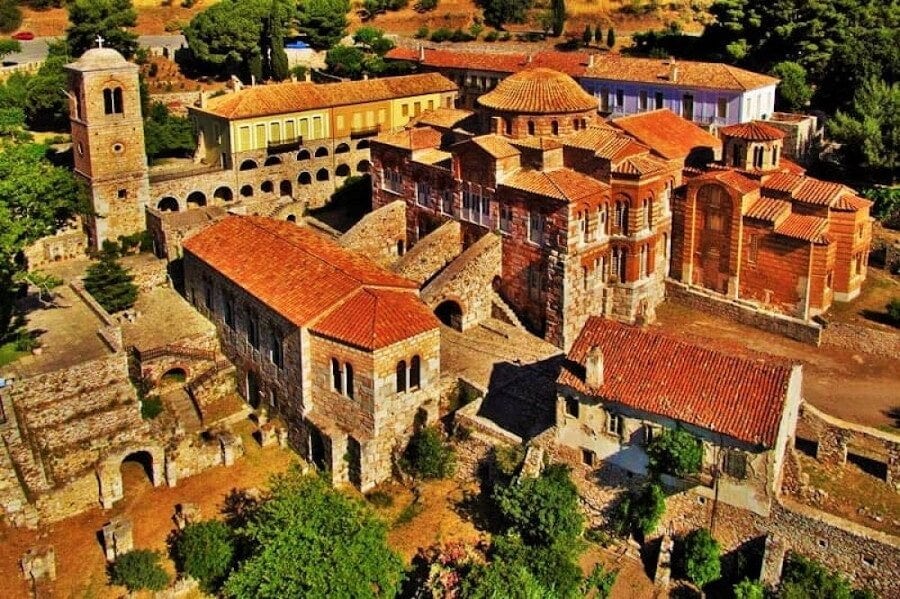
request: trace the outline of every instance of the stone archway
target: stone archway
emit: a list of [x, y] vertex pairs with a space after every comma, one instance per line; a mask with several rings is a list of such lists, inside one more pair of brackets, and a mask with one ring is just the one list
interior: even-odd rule
[[180, 208], [178, 200], [174, 197], [170, 196], [162, 197], [157, 204], [157, 209], [164, 212], [178, 212]]
[[356, 171], [359, 173], [368, 173], [370, 169], [370, 162], [367, 160], [361, 160], [356, 167]]
[[274, 183], [269, 180], [265, 180], [260, 186], [260, 191], [263, 193], [274, 193]]
[[187, 196], [187, 205], [195, 207], [201, 207], [206, 206], [207, 201], [206, 196], [203, 192], [199, 191], [195, 191]]
[[450, 299], [446, 299], [436, 306], [434, 312], [438, 319], [445, 325], [459, 331], [462, 331], [463, 311], [461, 306], [457, 301]]
[[335, 171], [335, 176], [340, 177], [346, 177], [351, 174], [350, 167], [346, 164], [339, 164]]
[[258, 168], [257, 164], [254, 160], [248, 159], [243, 161], [240, 165], [239, 170], [241, 171], [252, 170]]
[[129, 448], [111, 455], [98, 465], [97, 470], [99, 498], [102, 508], [107, 509], [112, 507], [114, 503], [124, 497], [125, 491], [122, 474], [122, 465], [126, 462], [137, 462], [144, 470], [153, 487], [158, 487], [166, 481], [164, 473], [165, 469], [165, 453], [162, 447], [150, 445]]
[[219, 186], [214, 192], [213, 196], [216, 200], [227, 203], [233, 201], [234, 195], [231, 188], [227, 186]]
[[279, 185], [279, 194], [282, 196], [292, 196], [293, 192], [293, 187], [291, 181], [287, 180], [282, 180]]

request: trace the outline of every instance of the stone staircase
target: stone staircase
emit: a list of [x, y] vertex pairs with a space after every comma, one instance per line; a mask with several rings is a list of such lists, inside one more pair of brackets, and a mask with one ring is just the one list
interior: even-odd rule
[[200, 416], [193, 401], [186, 390], [182, 386], [167, 392], [162, 398], [163, 402], [175, 415], [179, 424], [181, 424], [187, 434], [192, 434], [200, 432], [203, 427]]
[[525, 457], [517, 480], [521, 481], [522, 479], [539, 477], [542, 471], [544, 463], [544, 449], [530, 444], [527, 449]]
[[492, 292], [492, 316], [497, 319], [507, 323], [523, 331], [527, 330], [511, 307], [506, 302], [494, 289]]

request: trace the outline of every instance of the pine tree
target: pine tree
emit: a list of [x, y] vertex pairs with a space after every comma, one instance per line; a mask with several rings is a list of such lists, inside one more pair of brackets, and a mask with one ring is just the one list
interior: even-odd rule
[[615, 45], [616, 41], [616, 37], [614, 28], [610, 27], [607, 35], [606, 42], [607, 48], [612, 49]]
[[110, 254], [105, 254], [99, 262], [89, 267], [84, 278], [85, 289], [91, 294], [104, 309], [111, 313], [122, 311], [133, 306], [137, 298], [138, 291], [133, 282], [134, 277], [117, 261]]

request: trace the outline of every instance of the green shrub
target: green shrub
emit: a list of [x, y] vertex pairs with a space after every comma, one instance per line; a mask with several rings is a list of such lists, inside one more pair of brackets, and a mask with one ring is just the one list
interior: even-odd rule
[[439, 0], [419, 0], [414, 7], [417, 12], [424, 12], [431, 11], [437, 8]]
[[847, 579], [839, 573], [828, 571], [821, 563], [798, 554], [790, 553], [785, 561], [778, 595], [779, 599], [866, 599], [875, 597], [868, 590], [854, 590]]
[[764, 588], [760, 582], [745, 578], [745, 579], [733, 586], [734, 599], [764, 599], [765, 597]]
[[84, 278], [84, 287], [104, 309], [111, 313], [122, 311], [133, 306], [137, 298], [138, 290], [133, 281], [133, 276], [112, 257], [104, 255], [100, 262], [94, 264], [89, 267]]
[[189, 524], [182, 532], [175, 542], [173, 556], [180, 571], [198, 580], [205, 591], [212, 593], [218, 590], [231, 568], [235, 551], [233, 535], [231, 529], [222, 521], [211, 520]]
[[720, 547], [718, 543], [712, 536], [708, 529], [703, 528], [692, 531], [685, 539], [684, 558], [684, 570], [689, 580], [701, 588], [721, 577]]
[[548, 546], [560, 543], [571, 545], [581, 534], [584, 521], [580, 506], [577, 490], [571, 479], [569, 467], [559, 464], [553, 464], [544, 469], [540, 476], [532, 478], [524, 478], [519, 481], [497, 486], [492, 495], [493, 501], [509, 530], [519, 535], [527, 544]]
[[404, 507], [394, 520], [394, 526], [399, 526], [407, 523], [411, 521], [420, 514], [421, 514], [424, 509], [424, 504], [417, 498]]
[[892, 323], [897, 326], [900, 326], [900, 297], [896, 298], [892, 298], [886, 307], [886, 310], [889, 318]]
[[29, 352], [41, 346], [40, 340], [29, 332], [25, 330], [21, 330], [16, 338], [15, 349], [20, 352]]
[[601, 547], [607, 547], [614, 543], [614, 539], [607, 529], [600, 527], [593, 527], [586, 530], [583, 537], [589, 542], [593, 543]]
[[112, 584], [124, 586], [130, 591], [135, 591], [144, 589], [156, 591], [164, 589], [169, 584], [169, 576], [160, 564], [161, 553], [149, 550], [133, 550], [119, 556], [109, 569], [110, 580]]
[[422, 25], [417, 31], [414, 36], [417, 39], [427, 39], [429, 35], [429, 29], [426, 25]]
[[697, 473], [701, 467], [703, 451], [702, 445], [698, 439], [683, 429], [677, 428], [665, 430], [653, 439], [647, 448], [650, 470], [656, 474], [664, 473], [682, 477]]
[[[606, 571], [601, 563], [597, 563], [594, 567], [590, 575], [586, 577], [582, 585], [582, 593], [585, 597], [591, 596], [595, 599], [606, 599], [609, 597], [618, 575], [618, 570]], [[592, 591], [596, 591], [594, 595], [590, 595]]]
[[141, 402], [141, 415], [143, 419], [151, 420], [157, 417], [163, 410], [163, 404], [161, 399], [157, 395], [144, 398]]
[[447, 27], [440, 27], [432, 32], [430, 36], [430, 40], [437, 43], [449, 41], [453, 38], [454, 31]]
[[636, 531], [646, 536], [652, 533], [656, 528], [665, 510], [665, 495], [659, 484], [652, 482], [646, 485], [632, 495], [625, 496], [615, 509], [612, 518], [613, 527], [619, 535], [626, 535]]
[[491, 30], [484, 36], [483, 41], [491, 43], [497, 41], [499, 37], [499, 33], [495, 30]]
[[411, 439], [407, 448], [405, 456], [410, 467], [419, 478], [428, 479], [444, 478], [452, 475], [455, 469], [455, 455], [451, 447], [445, 444], [439, 431], [433, 427], [426, 427], [416, 432]]
[[520, 445], [514, 445], [509, 447], [499, 446], [495, 446], [494, 452], [495, 454], [495, 463], [498, 471], [505, 477], [510, 478], [516, 474], [524, 459], [526, 451], [524, 446]]
[[389, 494], [383, 491], [378, 490], [370, 492], [366, 495], [366, 499], [374, 506], [380, 508], [385, 508], [393, 506], [394, 501], [393, 497]]

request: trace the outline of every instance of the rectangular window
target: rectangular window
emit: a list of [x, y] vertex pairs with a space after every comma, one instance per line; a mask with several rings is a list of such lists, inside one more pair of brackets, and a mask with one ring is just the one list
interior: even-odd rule
[[624, 105], [624, 90], [620, 89], [616, 90], [616, 106], [621, 109]]
[[299, 121], [299, 135], [304, 138], [309, 137], [309, 119], [304, 118]]
[[434, 108], [434, 100], [428, 100], [427, 107], [428, 105], [428, 110], [433, 110]]
[[382, 179], [383, 181], [382, 185], [383, 189], [399, 194], [402, 193], [403, 185], [402, 175], [397, 171], [385, 168]]
[[405, 103], [401, 105], [401, 113], [403, 117], [409, 116], [409, 103]]
[[529, 295], [531, 299], [536, 301], [540, 300], [541, 288], [541, 269], [539, 264], [531, 264], [526, 270], [527, 282], [529, 291]]
[[453, 193], [449, 190], [444, 190], [442, 200], [441, 210], [443, 214], [452, 214], [453, 208]]
[[336, 124], [335, 122], [336, 129], [339, 133], [345, 129], [345, 120], [344, 115], [338, 115], [336, 118]]
[[312, 135], [314, 139], [318, 139], [324, 137], [323, 124], [323, 120], [321, 116], [313, 117], [312, 124], [313, 122], [313, 128]]
[[724, 453], [723, 471], [729, 476], [741, 480], [747, 479], [747, 457], [745, 453], [734, 450], [729, 450]]
[[213, 291], [212, 286], [208, 281], [204, 285], [204, 303], [206, 308], [211, 310], [213, 306]]
[[296, 125], [294, 120], [289, 120], [285, 122], [285, 140], [292, 140], [296, 139], [297, 135], [296, 129]]
[[379, 109], [378, 114], [378, 121], [377, 119], [378, 124], [382, 124], [385, 123], [386, 119], [386, 111], [383, 109]]
[[529, 234], [528, 239], [533, 243], [542, 244], [543, 242], [545, 223], [545, 216], [532, 210], [529, 214]]
[[257, 318], [254, 314], [247, 312], [247, 341], [254, 349], [259, 349], [259, 335]]
[[593, 451], [588, 449], [582, 448], [581, 452], [582, 454], [582, 463], [587, 466], [594, 467], [596, 459], [596, 455]]
[[512, 219], [512, 207], [506, 204], [502, 204], [500, 207], [500, 214], [499, 227], [502, 232], [508, 233], [511, 231]]
[[728, 102], [727, 98], [719, 98], [717, 105], [717, 111], [716, 116], [720, 119], [727, 119], [727, 114]]
[[567, 415], [575, 418], [579, 418], [579, 402], [576, 398], [566, 397], [565, 400], [565, 411]]
[[255, 140], [256, 148], [261, 148], [265, 146], [268, 142], [267, 137], [267, 128], [264, 123], [260, 123], [255, 126]]
[[277, 332], [273, 331], [271, 335], [269, 358], [272, 363], [279, 368], [283, 368], [283, 347], [281, 337]]
[[118, 199], [126, 199], [128, 194], [127, 193], [127, 189], [122, 188], [124, 189], [118, 189], [117, 194]]
[[748, 261], [751, 263], [756, 263], [758, 258], [759, 244], [759, 239], [757, 235], [750, 235], [749, 240], [749, 244]]
[[416, 204], [423, 206], [427, 206], [429, 201], [430, 191], [428, 184], [424, 182], [418, 182], [416, 185]]
[[649, 424], [645, 423], [643, 426], [644, 440], [644, 445], [649, 445], [653, 440], [656, 435], [656, 431], [655, 427]]
[[615, 435], [621, 437], [623, 432], [623, 421], [621, 416], [612, 412], [608, 412], [607, 425], [607, 432]]
[[639, 91], [639, 109], [642, 111], [646, 111], [648, 108], [648, 91]]
[[251, 130], [249, 126], [241, 126], [239, 129], [239, 150], [246, 150], [251, 149], [252, 142], [251, 141]]
[[277, 122], [270, 123], [270, 140], [273, 142], [280, 142], [282, 138], [281, 137], [281, 124]]
[[655, 99], [655, 109], [662, 109], [664, 106], [664, 96], [662, 92], [656, 92], [654, 97]]
[[601, 111], [607, 112], [609, 111], [610, 97], [610, 93], [608, 89], [604, 88], [601, 91]]
[[232, 298], [227, 298], [225, 302], [224, 309], [224, 322], [229, 328], [234, 329], [235, 322], [234, 317], [234, 302]]
[[422, 110], [421, 101], [417, 101], [415, 102], [414, 103], [414, 115], [416, 116], [420, 115]]

